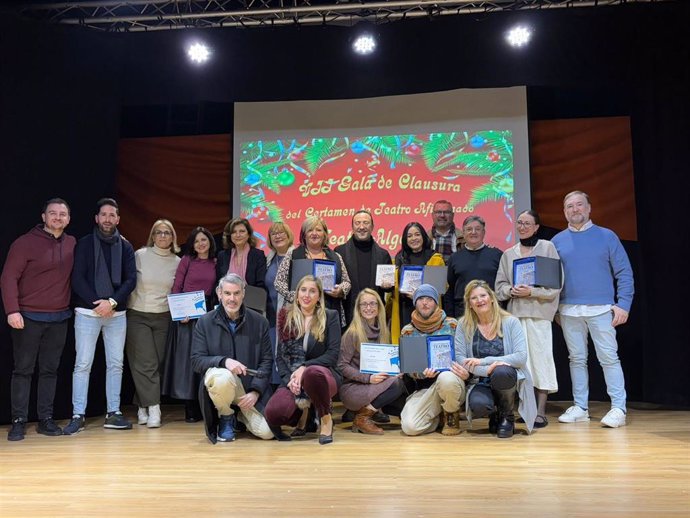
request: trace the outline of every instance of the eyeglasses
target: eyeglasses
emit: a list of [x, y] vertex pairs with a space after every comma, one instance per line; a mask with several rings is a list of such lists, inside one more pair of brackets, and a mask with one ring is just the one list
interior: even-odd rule
[[288, 234], [284, 231], [276, 231], [278, 232], [273, 232], [269, 235], [272, 237], [277, 237], [282, 235], [283, 236]]
[[155, 236], [164, 237], [168, 237], [172, 236], [172, 232], [171, 232], [167, 230], [160, 231], [162, 230], [153, 231]]
[[533, 224], [529, 222], [519, 221], [516, 222], [517, 226], [528, 227], [529, 227], [533, 226]]
[[451, 215], [453, 212], [449, 210], [437, 210], [433, 212], [433, 213], [438, 216], [447, 215]]
[[375, 301], [371, 301], [373, 302], [360, 302], [359, 305], [360, 308], [374, 308], [378, 306], [378, 303]]

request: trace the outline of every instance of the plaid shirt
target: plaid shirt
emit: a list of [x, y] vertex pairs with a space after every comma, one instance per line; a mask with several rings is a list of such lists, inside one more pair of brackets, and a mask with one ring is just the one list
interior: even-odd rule
[[450, 230], [445, 234], [439, 233], [434, 226], [432, 228], [430, 233], [432, 238], [432, 246], [435, 251], [442, 255], [445, 262], [447, 262], [449, 258], [457, 249], [457, 243], [456, 228], [454, 224], [452, 224]]

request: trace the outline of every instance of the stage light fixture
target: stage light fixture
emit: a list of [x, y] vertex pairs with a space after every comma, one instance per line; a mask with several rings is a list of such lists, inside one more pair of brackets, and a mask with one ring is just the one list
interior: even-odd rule
[[527, 44], [530, 40], [532, 34], [531, 30], [527, 27], [523, 26], [516, 26], [509, 31], [506, 36], [506, 39], [511, 46], [516, 47], [521, 47]]
[[375, 50], [376, 44], [375, 39], [370, 35], [361, 35], [354, 40], [353, 47], [354, 51], [362, 55], [366, 55], [371, 53]]
[[198, 64], [202, 64], [206, 62], [210, 57], [210, 52], [209, 48], [205, 45], [200, 43], [194, 43], [193, 45], [189, 46], [187, 52], [189, 59], [193, 62]]

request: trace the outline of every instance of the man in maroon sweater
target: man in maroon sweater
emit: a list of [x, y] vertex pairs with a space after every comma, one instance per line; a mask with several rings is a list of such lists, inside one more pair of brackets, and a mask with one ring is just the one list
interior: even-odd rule
[[43, 223], [18, 238], [11, 246], [0, 279], [2, 298], [13, 342], [14, 367], [11, 384], [12, 425], [7, 440], [15, 441], [22, 440], [27, 419], [32, 377], [37, 361], [39, 366], [39, 375], [37, 401], [38, 433], [50, 436], [62, 435], [62, 431], [53, 420], [53, 407], [59, 362], [65, 344], [68, 322], [71, 315], [70, 304], [71, 287], [70, 280], [74, 259], [75, 238], [63, 232], [70, 222], [70, 212], [68, 204], [59, 197], [46, 201], [42, 216]]

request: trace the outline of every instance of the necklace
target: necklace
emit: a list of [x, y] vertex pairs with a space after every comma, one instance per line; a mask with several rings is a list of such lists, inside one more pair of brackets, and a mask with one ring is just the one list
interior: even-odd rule
[[487, 340], [491, 340], [492, 339], [496, 336], [491, 327], [491, 323], [486, 323], [488, 324], [478, 324], [478, 327], [480, 332]]
[[307, 254], [308, 258], [313, 259], [322, 259], [326, 257], [324, 252], [325, 251], [321, 250], [318, 252], [312, 253], [308, 248], [307, 250]]

